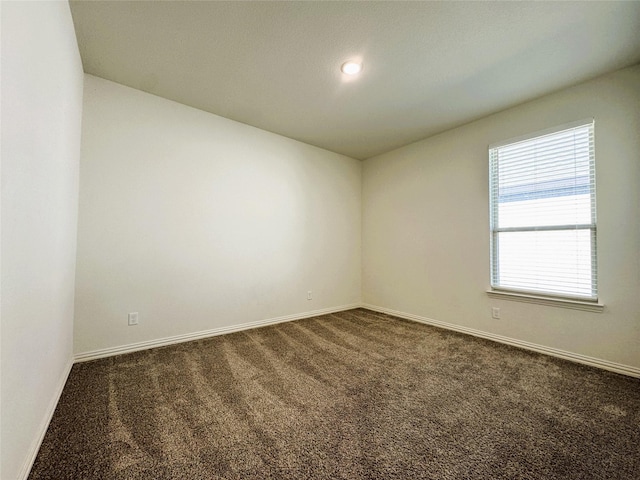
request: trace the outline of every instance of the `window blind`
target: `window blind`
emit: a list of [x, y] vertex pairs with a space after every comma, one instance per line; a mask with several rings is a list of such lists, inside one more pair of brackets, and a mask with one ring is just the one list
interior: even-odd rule
[[493, 288], [529, 293], [593, 300], [597, 300], [595, 160], [594, 151], [594, 121], [590, 120], [567, 125], [527, 137], [489, 146], [490, 168], [491, 270]]

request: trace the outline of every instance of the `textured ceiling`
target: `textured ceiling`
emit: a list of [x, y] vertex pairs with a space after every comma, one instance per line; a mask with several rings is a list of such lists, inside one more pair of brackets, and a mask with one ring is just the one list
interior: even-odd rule
[[[71, 1], [71, 8], [85, 72], [219, 115], [359, 159], [367, 158], [590, 78], [640, 62], [640, 2], [187, 2]], [[356, 78], [345, 78], [338, 68], [347, 59], [362, 59], [365, 70]]]

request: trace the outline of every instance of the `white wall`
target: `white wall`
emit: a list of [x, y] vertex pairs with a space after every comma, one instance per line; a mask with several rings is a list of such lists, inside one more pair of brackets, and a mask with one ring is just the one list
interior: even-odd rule
[[80, 139], [83, 78], [82, 68], [68, 4], [64, 2], [2, 2], [2, 115], [1, 270], [2, 303], [1, 308], [1, 479], [20, 479], [27, 473], [69, 370], [72, 359], [73, 308]]
[[[361, 162], [98, 78], [86, 74], [81, 159], [75, 330], [75, 352], [84, 353], [228, 326], [356, 304], [361, 300], [360, 218], [361, 206]], [[139, 312], [140, 324], [134, 327], [127, 326], [127, 312]], [[313, 290], [313, 300], [307, 300], [307, 290]]]
[[[380, 156], [364, 161], [363, 169], [363, 301], [371, 305], [571, 352], [638, 368], [640, 359], [640, 66], [623, 70], [533, 101]], [[489, 288], [488, 147], [491, 143], [589, 117], [595, 118], [597, 187], [599, 286], [600, 300], [606, 304], [605, 313], [593, 313], [489, 298], [485, 292]], [[502, 320], [492, 320], [490, 306], [500, 307]]]

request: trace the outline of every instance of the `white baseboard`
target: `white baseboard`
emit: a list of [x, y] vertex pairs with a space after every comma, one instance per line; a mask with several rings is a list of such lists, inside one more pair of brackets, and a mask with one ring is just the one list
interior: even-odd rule
[[360, 307], [360, 303], [352, 304], [311, 311], [245, 323], [222, 327], [196, 332], [157, 339], [80, 353], [73, 356], [76, 363], [143, 350], [201, 339], [219, 335], [241, 331], [269, 325], [302, 319], [347, 310]]
[[69, 360], [59, 381], [54, 394], [49, 404], [44, 418], [39, 427], [37, 436], [31, 444], [28, 454], [22, 469], [18, 475], [17, 480], [27, 480], [36, 458], [60, 398], [74, 362]]
[[422, 323], [486, 339], [556, 357], [633, 377], [640, 378], [640, 368], [583, 355], [528, 342], [470, 328], [415, 315], [369, 304], [362, 304], [361, 307], [371, 310]]

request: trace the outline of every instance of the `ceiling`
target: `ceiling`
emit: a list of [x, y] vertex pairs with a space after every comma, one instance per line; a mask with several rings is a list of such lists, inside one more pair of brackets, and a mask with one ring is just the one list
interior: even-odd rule
[[[368, 158], [590, 78], [640, 62], [640, 2], [347, 2], [174, 2], [89, 1], [70, 1], [84, 72], [358, 159]], [[360, 59], [365, 67], [359, 77], [345, 77], [338, 68], [348, 59]]]

